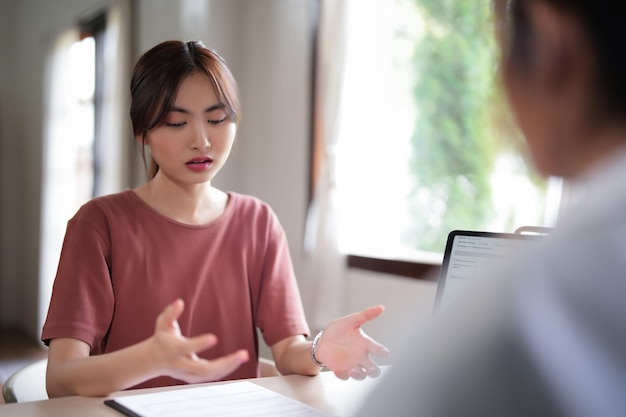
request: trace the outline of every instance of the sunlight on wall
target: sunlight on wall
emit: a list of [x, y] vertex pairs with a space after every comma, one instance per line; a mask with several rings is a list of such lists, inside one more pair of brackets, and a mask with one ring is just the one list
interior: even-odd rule
[[[337, 149], [337, 204], [340, 228], [339, 245], [341, 251], [355, 253], [375, 253], [379, 256], [396, 256], [406, 250], [400, 243], [399, 235], [408, 227], [409, 220], [406, 208], [407, 193], [411, 185], [408, 169], [408, 159], [410, 155], [410, 140], [414, 118], [411, 92], [406, 87], [410, 73], [398, 74], [393, 67], [394, 58], [393, 35], [399, 12], [392, 1], [378, 0], [376, 7], [360, 7], [355, 4], [350, 10], [348, 49], [341, 115], [342, 120]], [[364, 228], [368, 230], [368, 234], [360, 233]]]

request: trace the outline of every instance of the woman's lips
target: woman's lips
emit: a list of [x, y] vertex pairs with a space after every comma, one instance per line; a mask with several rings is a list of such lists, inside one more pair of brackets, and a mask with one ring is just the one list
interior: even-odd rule
[[193, 172], [202, 172], [208, 170], [211, 166], [213, 162], [213, 159], [209, 157], [200, 157], [198, 158], [194, 158], [186, 162], [186, 166]]

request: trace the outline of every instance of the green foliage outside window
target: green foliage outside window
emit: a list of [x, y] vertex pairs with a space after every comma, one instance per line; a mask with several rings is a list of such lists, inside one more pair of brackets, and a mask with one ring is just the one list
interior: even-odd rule
[[[493, 139], [501, 135], [495, 132], [504, 126], [496, 126], [504, 113], [504, 100], [499, 96], [496, 73], [497, 63], [496, 45], [493, 37], [492, 14], [489, 0], [412, 0], [423, 20], [423, 31], [416, 41], [413, 56], [414, 85], [413, 94], [416, 105], [415, 126], [412, 141], [413, 154], [410, 161], [410, 172], [415, 182], [409, 196], [412, 227], [405, 237], [409, 244], [419, 250], [440, 252], [444, 246], [448, 231], [455, 229], [483, 229], [494, 215], [490, 179], [496, 157], [504, 145], [502, 140]], [[509, 128], [508, 136], [516, 136]]]

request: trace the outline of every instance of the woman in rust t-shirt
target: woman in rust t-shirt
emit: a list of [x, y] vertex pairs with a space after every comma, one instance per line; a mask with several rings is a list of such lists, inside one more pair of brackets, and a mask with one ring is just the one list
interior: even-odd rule
[[69, 395], [107, 395], [117, 390], [259, 376], [257, 329], [261, 332], [281, 373], [315, 375], [325, 365], [341, 379], [376, 376], [380, 371], [369, 355], [387, 356], [387, 349], [362, 333], [361, 325], [383, 313], [382, 305], [334, 320], [310, 342], [305, 339], [309, 334], [284, 232], [271, 208], [256, 198], [219, 190], [210, 183], [229, 157], [241, 114], [236, 83], [221, 57], [198, 42], [167, 41], [146, 52], [136, 64], [131, 83], [131, 118], [136, 141], [150, 149], [149, 181], [137, 188], [90, 200], [69, 220], [42, 340], [49, 345], [47, 387], [50, 397]]

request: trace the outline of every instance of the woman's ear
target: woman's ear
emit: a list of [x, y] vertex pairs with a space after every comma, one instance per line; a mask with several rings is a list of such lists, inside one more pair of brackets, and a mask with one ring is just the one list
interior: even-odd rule
[[535, 36], [535, 53], [533, 57], [534, 70], [541, 87], [552, 93], [571, 95], [571, 89], [578, 91], [580, 87], [590, 82], [590, 66], [589, 48], [578, 22], [570, 15], [544, 2], [531, 2], [528, 6]]

